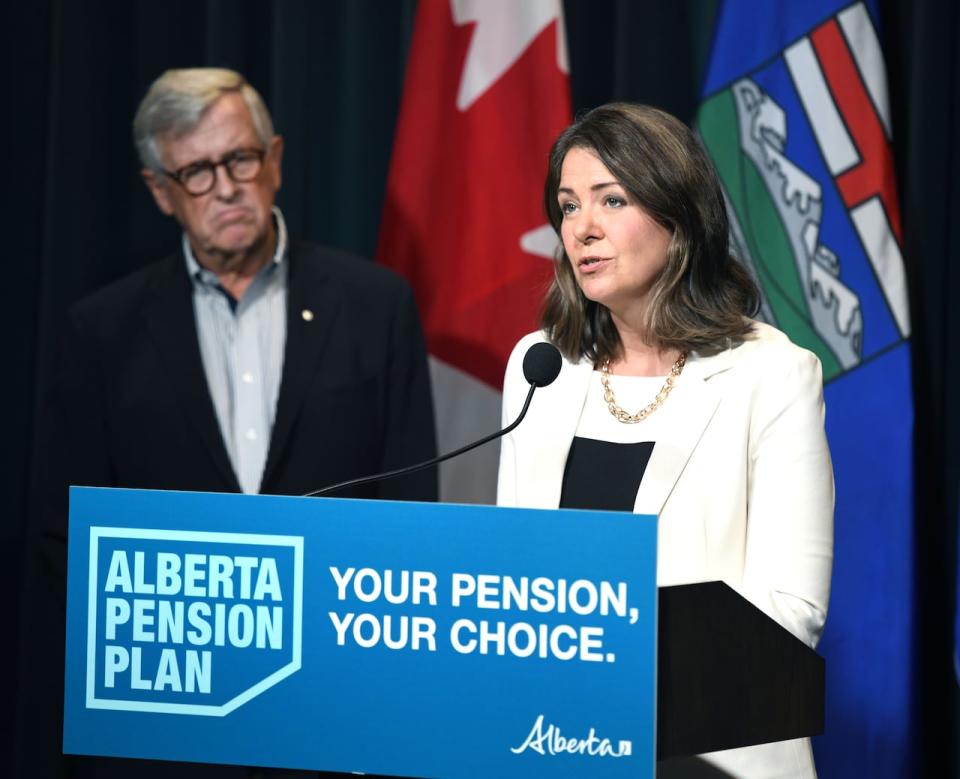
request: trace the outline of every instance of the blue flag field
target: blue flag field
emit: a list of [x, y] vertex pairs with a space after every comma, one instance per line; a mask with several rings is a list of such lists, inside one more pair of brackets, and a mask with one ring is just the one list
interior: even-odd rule
[[875, 2], [752, 3], [741, 0], [722, 4], [696, 126], [721, 176], [731, 218], [733, 246], [760, 283], [764, 298], [761, 317], [819, 356], [824, 368], [827, 427], [837, 487], [833, 581], [827, 628], [817, 650], [827, 658], [827, 732], [813, 742], [820, 777], [868, 776], [877, 779], [910, 776], [915, 762], [912, 483], [912, 402], [910, 378], [910, 326], [902, 247], [902, 233], [890, 143], [892, 135]]

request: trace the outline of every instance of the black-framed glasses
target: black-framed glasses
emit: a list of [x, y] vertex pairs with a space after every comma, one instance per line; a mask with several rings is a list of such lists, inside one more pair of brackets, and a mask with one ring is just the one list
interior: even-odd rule
[[208, 193], [214, 188], [216, 180], [216, 168], [223, 166], [231, 179], [235, 182], [241, 183], [253, 180], [260, 173], [265, 150], [250, 148], [234, 150], [225, 155], [218, 161], [204, 160], [192, 163], [175, 171], [162, 171], [165, 175], [178, 183], [192, 196], [200, 196]]

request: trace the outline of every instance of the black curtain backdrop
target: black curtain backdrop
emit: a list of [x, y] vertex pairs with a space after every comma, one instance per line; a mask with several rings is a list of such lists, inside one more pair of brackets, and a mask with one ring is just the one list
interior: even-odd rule
[[[913, 378], [915, 413], [915, 504], [918, 648], [919, 733], [922, 739], [923, 775], [957, 776], [960, 769], [960, 710], [957, 683], [960, 667], [954, 665], [954, 614], [957, 606], [958, 486], [960, 479], [960, 278], [960, 98], [960, 7], [955, 3], [885, 1], [881, 5], [895, 138], [894, 147], [905, 233], [905, 251], [913, 330]], [[942, 755], [948, 774], [937, 767]]]
[[[63, 314], [71, 301], [175, 249], [179, 230], [157, 212], [140, 180], [130, 137], [131, 116], [150, 82], [166, 68], [216, 64], [241, 70], [262, 93], [287, 144], [280, 201], [292, 233], [369, 257], [374, 251], [416, 0], [241, 0], [89, 1], [38, 0], [4, 5], [2, 31], [6, 104], [2, 151], [6, 169], [2, 217], [9, 248], [0, 308], [7, 335], [8, 442], [2, 474], [4, 505], [0, 520], [0, 585], [7, 594], [8, 624], [15, 627], [2, 643], [8, 687], [0, 713], [0, 755], [11, 755], [15, 744], [35, 768], [23, 774], [38, 777], [56, 743], [16, 723], [15, 712], [35, 704], [37, 680], [28, 675], [22, 636], [35, 621], [35, 574], [23, 548], [30, 529], [39, 414], [57, 358]], [[916, 488], [918, 663], [923, 765], [921, 775], [957, 776], [957, 689], [952, 662], [960, 450], [960, 360], [960, 155], [955, 147], [960, 136], [960, 10], [953, 3], [881, 1], [912, 310], [916, 420]], [[654, 0], [565, 1], [575, 112], [615, 99], [653, 103], [690, 122], [694, 115], [718, 0], [665, 3]]]

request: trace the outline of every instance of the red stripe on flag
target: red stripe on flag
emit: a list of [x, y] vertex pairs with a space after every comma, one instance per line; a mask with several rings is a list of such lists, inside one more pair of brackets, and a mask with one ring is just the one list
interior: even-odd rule
[[[550, 145], [570, 120], [569, 79], [557, 66], [557, 20], [549, 22], [512, 65], [464, 112], [457, 109], [457, 95], [476, 24], [455, 25], [449, 0], [420, 0], [391, 164], [377, 255], [378, 261], [402, 273], [414, 287], [430, 354], [499, 390], [508, 356], [518, 338], [537, 327], [537, 311], [554, 269], [550, 259], [525, 253], [520, 244], [523, 235], [547, 223], [542, 208], [542, 190]], [[516, 15], [526, 13], [523, 2], [515, 4]]]
[[897, 240], [902, 245], [901, 221], [896, 191], [893, 157], [882, 126], [841, 30], [835, 20], [830, 20], [819, 27], [810, 36], [831, 92], [860, 153], [861, 163], [837, 177], [837, 184], [847, 207], [852, 208], [874, 196], [879, 195]]

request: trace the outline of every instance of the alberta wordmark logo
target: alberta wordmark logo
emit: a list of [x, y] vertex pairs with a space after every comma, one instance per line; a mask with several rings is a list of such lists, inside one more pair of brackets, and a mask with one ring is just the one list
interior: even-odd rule
[[300, 669], [301, 663], [303, 567], [303, 536], [159, 530], [144, 528], [94, 527], [90, 528], [87, 651], [86, 706], [90, 708], [214, 716], [224, 716]]
[[522, 754], [529, 749], [543, 756], [554, 756], [568, 754], [618, 758], [631, 756], [632, 752], [632, 741], [620, 739], [615, 747], [611, 739], [598, 736], [594, 727], [590, 727], [588, 733], [583, 736], [564, 735], [557, 725], [544, 723], [544, 715], [540, 713], [523, 743], [516, 747], [511, 747], [511, 753]]

